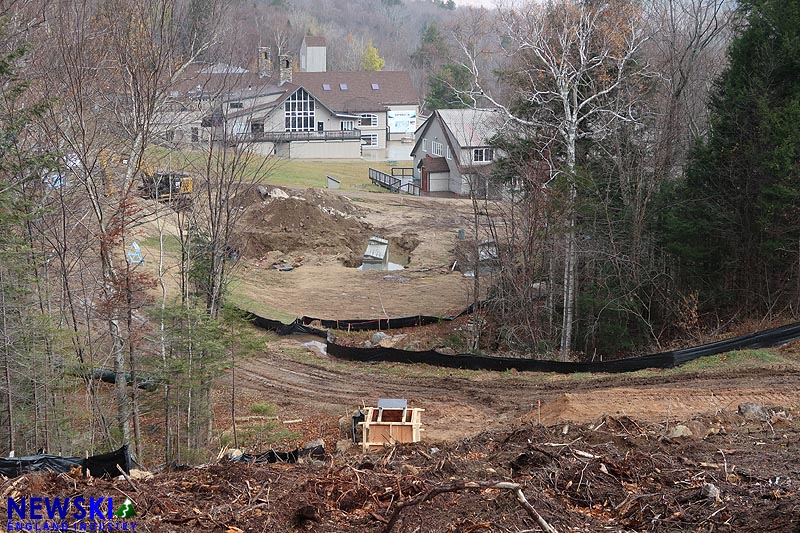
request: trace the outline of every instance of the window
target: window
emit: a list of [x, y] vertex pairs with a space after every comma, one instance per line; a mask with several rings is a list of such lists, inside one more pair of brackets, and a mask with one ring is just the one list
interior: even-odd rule
[[341, 91], [347, 91], [348, 89], [348, 85], [345, 83], [340, 83], [339, 86]]
[[341, 130], [344, 131], [351, 131], [355, 129], [355, 121], [353, 120], [343, 120], [341, 123]]
[[254, 133], [263, 133], [264, 131], [264, 123], [258, 122], [255, 122], [251, 123], [251, 132]]
[[448, 144], [446, 151], [446, 157], [448, 160], [452, 160], [452, 155], [451, 150], [449, 145]]
[[199, 142], [199, 128], [195, 127], [191, 127], [191, 142]]
[[241, 102], [233, 102], [229, 103], [229, 109], [243, 109], [243, 103]]
[[373, 83], [371, 84], [372, 90], [379, 90], [380, 88], [379, 84], [377, 83]]
[[444, 154], [444, 147], [442, 143], [435, 141], [434, 140], [431, 144], [432, 148], [432, 153], [437, 156], [443, 156]]
[[360, 115], [359, 126], [378, 126], [378, 120], [377, 115], [365, 113]]
[[369, 134], [365, 135], [362, 135], [361, 139], [362, 141], [362, 146], [369, 147], [373, 147], [378, 146], [378, 138], [377, 134]]
[[478, 148], [473, 150], [473, 162], [489, 162], [493, 160], [493, 149], [489, 148]]
[[313, 131], [315, 126], [315, 101], [304, 89], [300, 88], [286, 100], [284, 104], [285, 116], [285, 131]]
[[330, 91], [331, 89], [331, 85], [329, 84], [324, 84], [322, 85], [323, 91]]
[[423, 139], [422, 146], [423, 152], [428, 152], [428, 139]]

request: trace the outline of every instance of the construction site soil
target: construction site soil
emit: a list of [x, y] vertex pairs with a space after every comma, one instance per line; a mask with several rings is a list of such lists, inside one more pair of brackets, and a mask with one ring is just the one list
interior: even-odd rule
[[136, 510], [136, 531], [169, 532], [185, 531], [258, 532], [318, 531], [323, 532], [503, 532], [542, 531], [532, 513], [519, 504], [515, 490], [518, 486], [529, 504], [554, 531], [770, 531], [791, 532], [800, 530], [799, 461], [800, 423], [785, 417], [756, 423], [726, 409], [693, 421], [710, 429], [704, 438], [668, 438], [666, 424], [650, 424], [623, 416], [604, 416], [592, 423], [548, 426], [524, 422], [501, 431], [491, 430], [457, 442], [409, 444], [371, 454], [350, 451], [321, 460], [292, 464], [250, 464], [221, 462], [187, 470], [161, 473], [129, 482], [81, 478], [77, 474], [31, 474], [2, 483], [2, 497], [67, 496], [130, 498]]
[[[250, 442], [245, 452], [262, 452], [271, 447], [287, 450], [319, 437], [325, 440], [330, 459], [292, 464], [215, 463], [183, 471], [158, 473], [146, 479], [120, 480], [85, 480], [73, 475], [32, 474], [1, 483], [2, 496], [62, 495], [131, 497], [137, 512], [137, 530], [158, 532], [199, 531], [289, 531], [506, 532], [541, 531], [543, 526], [518, 500], [517, 484], [527, 500], [556, 531], [800, 531], [800, 449], [800, 343], [774, 350], [703, 358], [680, 368], [615, 375], [462, 371], [421, 365], [361, 364], [336, 360], [319, 351], [318, 338], [298, 336], [276, 339], [267, 335], [263, 354], [236, 362], [236, 412], [264, 402], [276, 404], [277, 424], [289, 430], [285, 438]], [[244, 257], [237, 274], [237, 290], [251, 301], [287, 314], [350, 319], [449, 313], [469, 303], [471, 281], [451, 270], [456, 230], [469, 226], [470, 203], [460, 200], [424, 199], [363, 192], [337, 198], [337, 193], [287, 190], [289, 199], [265, 198], [255, 191], [243, 196], [245, 228], [240, 235]], [[374, 405], [378, 398], [407, 398], [409, 406], [424, 408], [422, 442], [366, 454], [344, 444], [343, 428], [359, 405]], [[368, 237], [376, 234], [407, 241], [408, 265], [402, 273], [361, 272], [349, 267], [362, 255]], [[404, 348], [449, 345], [468, 319], [443, 328], [405, 333]], [[218, 378], [215, 396], [217, 434], [230, 432], [231, 373]], [[749, 419], [737, 414], [737, 406], [747, 401], [774, 407], [766, 419]], [[283, 259], [300, 265], [291, 272], [276, 272], [270, 265]], [[239, 432], [246, 433], [249, 417], [240, 417]], [[691, 435], [679, 437], [678, 426], [688, 428]], [[349, 342], [362, 343], [367, 338], [353, 335]]]
[[[347, 197], [329, 193], [316, 189], [292, 191], [292, 195], [281, 189], [262, 187], [263, 195], [257, 191], [249, 190], [242, 195], [241, 205], [245, 210], [233, 244], [247, 259], [259, 259], [271, 252], [293, 253], [302, 252], [336, 256], [346, 267], [359, 267], [368, 239], [372, 236], [384, 236], [387, 230], [378, 228], [364, 221], [365, 210], [352, 203]], [[413, 233], [390, 237], [394, 263], [408, 264], [409, 255], [420, 242]]]

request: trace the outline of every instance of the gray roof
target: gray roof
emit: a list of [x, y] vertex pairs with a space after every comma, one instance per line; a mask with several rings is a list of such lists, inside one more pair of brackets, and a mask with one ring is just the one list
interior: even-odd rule
[[442, 121], [458, 144], [462, 148], [482, 146], [488, 145], [488, 140], [500, 130], [505, 122], [503, 114], [498, 109], [442, 109], [437, 111]]

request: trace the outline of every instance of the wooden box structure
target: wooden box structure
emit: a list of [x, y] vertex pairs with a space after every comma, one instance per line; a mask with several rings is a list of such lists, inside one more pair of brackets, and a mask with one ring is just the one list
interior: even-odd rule
[[380, 400], [377, 407], [365, 407], [362, 411], [364, 415], [364, 420], [358, 423], [362, 430], [361, 444], [364, 451], [398, 443], [408, 443], [419, 442], [421, 438], [420, 434], [422, 430], [421, 415], [424, 409], [407, 407], [406, 400]]

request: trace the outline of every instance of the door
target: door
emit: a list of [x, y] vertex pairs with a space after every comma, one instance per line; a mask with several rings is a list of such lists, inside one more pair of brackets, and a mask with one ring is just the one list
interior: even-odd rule
[[322, 132], [324, 131], [324, 122], [318, 122], [317, 125], [317, 131], [321, 133]]
[[423, 167], [421, 171], [422, 178], [421, 179], [421, 190], [426, 191], [426, 193], [429, 189], [428, 180], [428, 171]]

